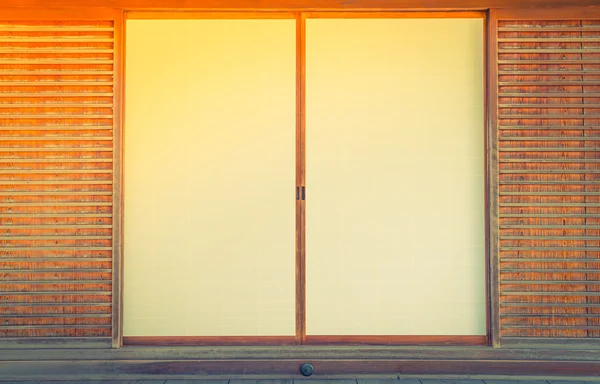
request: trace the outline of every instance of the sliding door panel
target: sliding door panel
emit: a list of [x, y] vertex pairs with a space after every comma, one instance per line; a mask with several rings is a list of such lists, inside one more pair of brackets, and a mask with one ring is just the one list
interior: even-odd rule
[[307, 335], [485, 335], [484, 147], [483, 20], [477, 19], [308, 19], [307, 24], [306, 72], [307, 232], [306, 236], [307, 280]]
[[127, 25], [126, 86], [124, 225], [124, 336], [253, 336], [294, 334], [294, 275], [295, 97], [295, 20], [128, 20]]

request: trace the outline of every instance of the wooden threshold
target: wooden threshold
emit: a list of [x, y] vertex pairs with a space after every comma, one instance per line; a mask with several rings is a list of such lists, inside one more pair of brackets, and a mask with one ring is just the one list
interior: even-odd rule
[[[350, 336], [342, 335], [332, 335], [322, 336], [306, 336], [305, 344], [310, 345], [377, 345], [402, 346], [484, 346], [488, 344], [487, 336], [440, 336], [436, 335], [428, 336], [369, 335]], [[123, 345], [128, 346], [262, 346], [293, 345], [297, 343], [295, 336], [125, 336], [123, 340]]]
[[425, 346], [441, 346], [445, 345], [452, 346], [469, 346], [488, 345], [488, 340], [487, 336], [438, 335], [427, 335], [423, 336], [411, 335], [360, 335], [356, 336], [352, 335], [314, 335], [316, 336], [307, 335], [306, 340], [306, 344], [311, 345], [402, 345]]
[[295, 336], [125, 336], [123, 339], [123, 345], [128, 346], [249, 346], [253, 345], [257, 346], [264, 345], [274, 346], [279, 345], [291, 345], [295, 344]]
[[302, 364], [309, 362], [313, 365], [315, 370], [310, 379], [328, 379], [334, 377], [356, 377], [356, 375], [375, 375], [392, 378], [396, 378], [408, 375], [453, 375], [472, 378], [478, 376], [506, 375], [517, 376], [546, 376], [550, 375], [573, 378], [597, 378], [600, 367], [600, 361], [540, 361], [531, 359], [521, 360], [496, 360], [496, 361], [424, 359], [399, 359], [395, 358], [384, 360], [350, 359], [267, 359], [255, 358], [244, 360], [228, 360], [217, 358], [210, 360], [167, 360], [145, 359], [123, 360], [97, 360], [47, 361], [0, 361], [0, 377], [12, 380], [101, 380], [111, 376], [118, 376], [121, 380], [133, 379], [168, 379], [245, 378], [302, 378], [299, 369]]

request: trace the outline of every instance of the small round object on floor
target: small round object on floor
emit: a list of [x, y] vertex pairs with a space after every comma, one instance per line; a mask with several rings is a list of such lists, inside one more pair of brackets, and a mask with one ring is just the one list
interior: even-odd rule
[[305, 363], [300, 367], [300, 371], [303, 376], [310, 376], [314, 373], [314, 369], [313, 365], [309, 363]]

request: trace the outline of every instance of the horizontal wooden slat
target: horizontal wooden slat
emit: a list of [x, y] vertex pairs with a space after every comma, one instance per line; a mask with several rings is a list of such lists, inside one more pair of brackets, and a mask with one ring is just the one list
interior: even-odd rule
[[33, 235], [27, 236], [2, 236], [0, 233], [0, 240], [58, 240], [56, 239], [65, 240], [87, 240], [91, 239], [98, 240], [110, 240], [113, 236], [86, 236], [82, 235], [76, 236], [67, 236], [63, 235], [49, 236], [37, 236]]
[[9, 225], [0, 225], [0, 230], [5, 229], [13, 230], [24, 229], [60, 229], [64, 228], [75, 229], [112, 229], [112, 225], [83, 224], [46, 224], [34, 225], [36, 224], [26, 225], [11, 224]]
[[[112, 247], [105, 247], [101, 246], [89, 247], [76, 246], [64, 247], [59, 246], [43, 247], [19, 246], [5, 245], [3, 247], [4, 251], [23, 251], [21, 252], [29, 251], [27, 252], [34, 251], [112, 251]], [[4, 262], [4, 260], [0, 260], [0, 261]]]
[[99, 181], [95, 180], [66, 180], [60, 181], [56, 180], [46, 181], [8, 181], [0, 180], [0, 186], [13, 185], [27, 185], [31, 186], [38, 185], [111, 185], [114, 183], [110, 180], [103, 180]]
[[13, 119], [11, 120], [20, 119], [38, 120], [41, 119], [111, 119], [114, 117], [110, 114], [65, 114], [55, 113], [46, 115], [26, 114], [14, 114], [0, 113], [0, 119]]
[[[583, 44], [592, 42], [593, 43], [600, 42], [600, 37], [523, 37], [518, 36], [514, 37], [505, 37], [497, 39], [498, 43], [516, 42], [521, 43], [551, 43], [555, 42], [564, 43], [581, 43]], [[528, 32], [522, 30], [519, 32]]]
[[[598, 264], [600, 263], [600, 259], [596, 259], [592, 258], [588, 259], [572, 258], [563, 258], [559, 259], [545, 258], [540, 257], [538, 258], [512, 258], [504, 257], [501, 259], [501, 263], [505, 263], [518, 264], [520, 263], [525, 264], [529, 264], [534, 263], [548, 265], [548, 264], [565, 263], [593, 263]], [[529, 283], [535, 286], [535, 282], [531, 281]], [[501, 282], [504, 284], [508, 284], [509, 283]]]
[[[49, 329], [62, 328], [63, 326], [59, 324], [50, 324], [46, 325], [24, 325], [4, 326], [0, 325], [0, 330], [17, 329]], [[110, 325], [93, 324], [95, 325], [68, 325], [68, 329], [90, 329], [105, 328], [109, 328], [112, 326]]]
[[579, 27], [567, 26], [563, 27], [541, 26], [520, 26], [516, 27], [499, 27], [498, 30], [500, 32], [512, 32], [527, 33], [532, 32], [532, 33], [555, 32], [567, 32], [565, 33], [574, 32], [600, 32], [600, 27], [596, 26], [583, 26]]
[[19, 169], [4, 169], [0, 168], [0, 175], [12, 174], [16, 174], [21, 175], [25, 173], [28, 175], [53, 174], [51, 175], [70, 174], [112, 174], [114, 170], [110, 169], [46, 169], [31, 169], [27, 170]]
[[504, 292], [504, 296], [562, 296], [567, 297], [571, 296], [584, 297], [595, 297], [600, 296], [600, 292]]
[[112, 196], [113, 192], [109, 191], [84, 192], [78, 191], [68, 191], [64, 192], [52, 191], [23, 192], [19, 191], [8, 192], [4, 192], [0, 191], [0, 196], [9, 196], [13, 197], [20, 196]]
[[[85, 54], [94, 53], [103, 54], [107, 53], [110, 54], [114, 53], [114, 49], [110, 48], [93, 48], [83, 47], [79, 48], [69, 47], [61, 47], [57, 46], [53, 47], [10, 47], [0, 46], [0, 53], [29, 54], [69, 54], [78, 53]], [[0, 42], [3, 42], [3, 40], [0, 36]]]
[[517, 224], [513, 225], [505, 224], [500, 224], [500, 229], [541, 229], [539, 230], [548, 229], [562, 229], [566, 230], [575, 229], [600, 229], [600, 225], [594, 225], [590, 224], [584, 225], [559, 225], [537, 224]]
[[[57, 268], [33, 269], [11, 269], [10, 272], [13, 273], [25, 273], [29, 274], [34, 273], [62, 272], [71, 272], [75, 273], [84, 272], [88, 272], [92, 271], [97, 272], [111, 272], [111, 269], [101, 268], [83, 268], [71, 269], [56, 267]], [[0, 291], [0, 295], [4, 295], [4, 293]], [[51, 292], [50, 294], [56, 294]]]
[[536, 81], [501, 81], [497, 84], [501, 87], [507, 87], [530, 86], [594, 86], [598, 84], [598, 80], [540, 80]]
[[[504, 236], [500, 235], [500, 240], [517, 240], [521, 239], [546, 240], [563, 240], [567, 241], [572, 240], [570, 241], [577, 240], [590, 240], [588, 241], [596, 240], [600, 240], [600, 237], [596, 236], [597, 237], [591, 236]], [[573, 261], [570, 258], [569, 261]], [[548, 260], [547, 258], [543, 260]], [[521, 260], [523, 259], [518, 259]]]
[[502, 202], [498, 205], [501, 207], [528, 207], [532, 208], [541, 207], [600, 207], [600, 203], [576, 203], [564, 202], [542, 203], [530, 203], [532, 202], [524, 203], [504, 203]]
[[30, 284], [34, 285], [41, 284], [111, 284], [113, 280], [1, 280], [0, 284]]
[[[27, 262], [27, 263], [40, 262], [41, 263], [50, 261], [55, 262], [79, 262], [83, 261], [88, 262], [109, 262], [113, 260], [111, 258], [93, 257], [81, 256], [83, 257], [66, 257], [62, 256], [60, 257], [49, 257], [39, 258], [27, 257], [13, 258], [3, 257], [0, 262], [5, 263], [20, 263]], [[37, 270], [26, 270], [30, 273], [35, 273]], [[16, 270], [10, 270], [10, 272], [14, 272]], [[79, 269], [76, 271], [80, 271], [83, 269]], [[94, 271], [98, 271], [97, 269], [93, 269]], [[56, 271], [54, 268], [52, 271]], [[64, 270], [61, 272], [65, 272]]]
[[600, 137], [594, 136], [563, 136], [559, 137], [543, 136], [516, 136], [500, 135], [498, 140], [505, 141], [563, 141], [600, 141]]
[[576, 148], [570, 147], [567, 148], [563, 147], [542, 147], [544, 148], [536, 147], [502, 147], [498, 149], [501, 152], [598, 152], [599, 149], [594, 147], [580, 147]]
[[[559, 286], [568, 285], [600, 285], [600, 281], [594, 280], [585, 281], [569, 280], [554, 280], [550, 281], [534, 280], [501, 280], [501, 284], [514, 285], [520, 285], [518, 284], [527, 285], [561, 285]], [[597, 315], [600, 316], [600, 314]]]
[[[499, 194], [501, 196], [600, 196], [600, 192], [536, 192], [532, 191], [524, 192], [506, 192], [500, 191]], [[1, 197], [1, 192], [0, 195]]]
[[0, 32], [12, 32], [10, 33], [19, 32], [113, 32], [114, 28], [110, 27], [90, 26], [79, 26], [57, 25], [29, 25], [25, 20], [19, 24], [0, 24]]
[[[80, 103], [0, 103], [0, 108], [4, 109], [5, 108], [111, 108], [113, 107], [111, 103], [88, 103], [82, 102]], [[1, 87], [1, 81], [0, 84]]]
[[578, 330], [576, 329], [583, 330], [600, 330], [600, 326], [582, 325], [584, 326], [568, 325], [564, 326], [558, 325], [542, 325], [536, 324], [538, 325], [503, 325], [503, 328], [508, 329], [561, 329]]
[[498, 163], [528, 163], [533, 164], [558, 163], [577, 163], [586, 165], [589, 163], [600, 163], [600, 159], [580, 158], [573, 159], [559, 158], [528, 158], [524, 159], [516, 158], [500, 158]]
[[535, 180], [528, 181], [514, 180], [502, 180], [498, 182], [501, 185], [600, 185], [600, 180], [590, 181], [571, 181]]
[[[550, 170], [546, 169], [543, 170], [539, 169], [502, 169], [498, 171], [501, 174], [524, 174], [535, 175], [558, 174], [564, 175], [569, 174], [596, 174], [600, 173], [598, 170], [592, 169], [569, 170], [551, 169]], [[2, 174], [2, 171], [0, 171], [0, 174]]]
[[[559, 273], [563, 274], [574, 273], [600, 273], [600, 269], [593, 269], [563, 268], [559, 269], [559, 268], [550, 269], [534, 268], [500, 268], [500, 272], [511, 272], [515, 273], [524, 272], [529, 272], [552, 273]], [[587, 251], [586, 248], [582, 250]], [[556, 248], [555, 250], [561, 250]]]
[[600, 98], [600, 93], [592, 92], [587, 93], [587, 92], [580, 93], [574, 92], [557, 92], [553, 91], [545, 92], [509, 92], [499, 92], [498, 96], [501, 97], [531, 98], [596, 98]]
[[596, 59], [583, 59], [579, 60], [563, 59], [524, 59], [516, 60], [510, 59], [512, 60], [499, 60], [497, 61], [499, 65], [505, 64], [520, 65], [524, 64], [531, 65], [593, 65], [600, 64], [600, 60]]
[[499, 48], [498, 51], [499, 54], [513, 53], [520, 54], [552, 54], [556, 53], [563, 54], [578, 54], [580, 53], [587, 54], [585, 53], [592, 54], [600, 53], [600, 49], [598, 47], [590, 48], [575, 48], [577, 49], [569, 48], [532, 48], [534, 49], [526, 48]]
[[[115, 73], [113, 71], [101, 70], [91, 70], [81, 69], [77, 70], [61, 69], [31, 69], [27, 70], [9, 69], [0, 69], [0, 74], [3, 76], [73, 76], [87, 76], [98, 75], [107, 76], [111, 76]], [[112, 93], [108, 93], [104, 96], [112, 97]], [[33, 93], [33, 98], [39, 95], [38, 93]]]
[[25, 147], [0, 147], [0, 152], [112, 152], [112, 147], [45, 147], [41, 148]]
[[4, 36], [0, 36], [0, 42], [13, 43], [25, 42], [30, 43], [38, 43], [42, 42], [51, 43], [69, 43], [73, 42], [84, 43], [99, 43], [114, 42], [113, 38], [102, 37], [98, 37], [94, 35], [83, 36], [81, 35], [64, 36], [50, 37], [38, 37], [13, 35], [8, 37]]
[[109, 64], [114, 64], [114, 59], [92, 59], [76, 58], [78, 59], [70, 58], [44, 59], [16, 58], [11, 59], [5, 58], [0, 58], [0, 64], [3, 65], [40, 65], [44, 64], [77, 65], [75, 66], [98, 64], [104, 65]]
[[97, 313], [85, 313], [69, 314], [62, 313], [60, 314], [2, 314], [1, 316], [4, 318], [19, 318], [26, 319], [30, 318], [37, 319], [52, 319], [54, 318], [61, 319], [90, 318], [109, 318], [113, 315], [109, 314]]
[[21, 169], [4, 169], [0, 168], [0, 175], [11, 174], [16, 174], [20, 175], [26, 173], [27, 175], [50, 174], [56, 175], [63, 174], [109, 174], [113, 173], [113, 169], [31, 169], [27, 170]]
[[17, 158], [13, 157], [7, 158], [0, 157], [0, 164], [6, 163], [15, 164], [32, 164], [55, 163], [59, 162], [66, 163], [112, 163], [114, 159], [110, 158], [79, 158], [73, 159], [52, 157], [40, 159], [35, 158]]
[[596, 108], [600, 108], [600, 104], [571, 104], [559, 103], [545, 104], [523, 103], [517, 104], [500, 104], [498, 108], [507, 109], [507, 108], [514, 109], [526, 108], [535, 109], [573, 109]]
[[500, 302], [500, 307], [532, 307], [530, 308], [539, 307], [566, 308], [587, 308], [585, 307], [594, 308], [600, 308], [600, 304], [592, 303], [546, 303], [524, 302]]
[[552, 120], [557, 119], [561, 120], [576, 119], [600, 119], [600, 115], [586, 115], [582, 114], [576, 115], [573, 114], [569, 115], [568, 114], [562, 115], [555, 115], [533, 114], [523, 114], [519, 115], [515, 114], [502, 114], [498, 115], [498, 119], [509, 119], [513, 120], [518, 119], [522, 120], [527, 119], [531, 119]]
[[34, 93], [28, 92], [18, 92], [14, 91], [0, 92], [0, 98], [34, 98], [67, 97], [82, 97], [86, 98], [105, 97], [112, 97], [112, 93], [100, 92], [62, 92], [44, 91], [43, 89], [38, 92]]
[[[24, 302], [22, 303], [18, 303], [18, 307], [46, 307], [50, 305], [57, 308], [64, 307], [102, 307], [111, 306], [111, 302], [89, 303], [82, 303], [72, 302], [74, 303], [66, 302], [61, 303], [33, 302]], [[17, 305], [14, 303], [8, 303], [0, 302], [0, 308], [5, 307], [12, 307]]]
[[[561, 76], [600, 76], [600, 70], [584, 70], [580, 71], [566, 70], [535, 70], [531, 71], [527, 70], [499, 70], [498, 74], [502, 76], [512, 75], [521, 76], [552, 76], [556, 75]], [[504, 94], [499, 94], [500, 97]]]
[[4, 142], [11, 141], [23, 142], [26, 141], [58, 141], [62, 142], [69, 141], [75, 141], [79, 142], [84, 141], [112, 141], [114, 137], [110, 136], [91, 136], [81, 137], [59, 136], [43, 137], [37, 136], [33, 137], [25, 136], [16, 137], [18, 136], [0, 136], [0, 141]]
[[85, 86], [89, 85], [98, 86], [112, 86], [114, 83], [111, 81], [85, 80], [75, 81], [14, 81], [0, 81], [0, 87], [26, 87], [33, 86], [37, 87], [44, 86]]

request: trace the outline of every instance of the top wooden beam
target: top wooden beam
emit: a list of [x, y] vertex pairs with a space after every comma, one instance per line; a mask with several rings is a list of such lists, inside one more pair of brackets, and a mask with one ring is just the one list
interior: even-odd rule
[[600, 6], [600, 0], [85, 0], [0, 0], [0, 7], [35, 7], [35, 13], [42, 12], [46, 9], [58, 8], [108, 8], [130, 10], [255, 10], [345, 10], [349, 9], [382, 11], [389, 10], [442, 10], [446, 11], [455, 10], [483, 10], [493, 8], [501, 9], [512, 8], [551, 8], [573, 6], [594, 8]]

